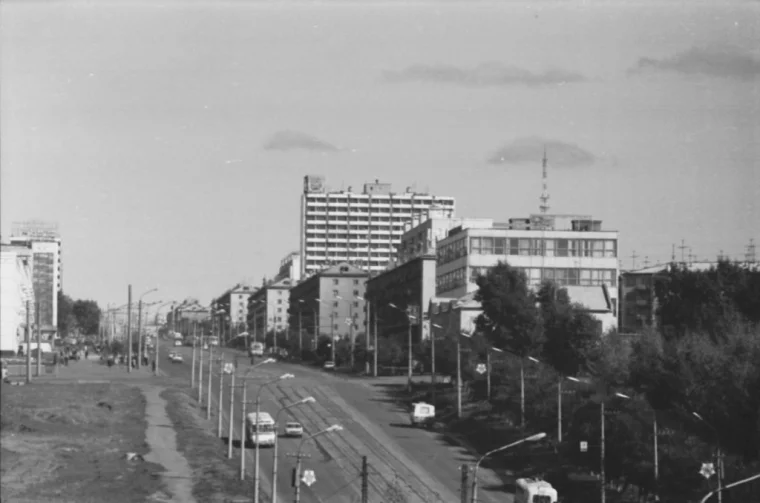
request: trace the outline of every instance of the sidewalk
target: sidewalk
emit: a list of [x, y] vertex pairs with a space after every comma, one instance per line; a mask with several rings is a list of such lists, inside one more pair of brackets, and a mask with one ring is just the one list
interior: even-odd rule
[[141, 383], [166, 384], [166, 378], [162, 376], [155, 377], [150, 366], [134, 369], [129, 373], [126, 365], [115, 365], [110, 368], [98, 358], [91, 358], [78, 361], [70, 361], [68, 365], [58, 365], [57, 371], [51, 374], [42, 374], [39, 378], [35, 377], [32, 382], [51, 383], [71, 383], [120, 382], [140, 384]]

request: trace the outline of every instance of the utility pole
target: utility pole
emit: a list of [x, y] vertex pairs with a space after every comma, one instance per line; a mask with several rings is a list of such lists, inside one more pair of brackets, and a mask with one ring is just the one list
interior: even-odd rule
[[138, 304], [138, 310], [137, 333], [137, 343], [138, 341], [137, 350], [137, 369], [141, 369], [142, 345], [141, 323], [142, 319], [142, 298], [140, 298]]
[[370, 302], [365, 300], [365, 306], [366, 311], [365, 322], [365, 375], [369, 376], [370, 370], [369, 350], [370, 348], [370, 327], [371, 329], [370, 321], [371, 307]]
[[331, 350], [332, 360], [335, 365], [337, 365], [336, 360], [335, 336], [334, 334], [335, 322], [334, 324], [335, 319], [335, 315], [334, 311], [332, 312], [331, 313]]
[[368, 487], [369, 478], [368, 467], [368, 461], [367, 456], [363, 456], [362, 459], [361, 485], [361, 503], [368, 503], [369, 501], [368, 492], [369, 494]]
[[[155, 340], [155, 360], [154, 358], [155, 366], [154, 376], [159, 376], [159, 364], [160, 360], [159, 356], [160, 340], [160, 335], [157, 330]], [[172, 315], [171, 320], [169, 324], [169, 328], [168, 332], [172, 333], [174, 328], [175, 320], [174, 304], [172, 301], [171, 307]]]
[[303, 358], [303, 349], [302, 338], [303, 334], [302, 327], [302, 311], [300, 305], [298, 307], [298, 330], [299, 338], [298, 336], [299, 352], [299, 360]]
[[196, 362], [195, 364], [196, 356], [196, 346], [197, 344], [196, 339], [196, 335], [197, 321], [193, 321], [193, 340], [192, 353], [191, 376], [191, 390], [195, 385], [195, 372]]
[[198, 362], [198, 401], [199, 407], [202, 407], [203, 399], [203, 340], [203, 336], [201, 336], [201, 346], [199, 351]]
[[375, 303], [375, 309], [373, 309], [374, 315], [374, 346], [373, 357], [374, 361], [373, 376], [376, 377], [378, 376], [378, 327], [377, 325], [378, 321], [377, 310], [377, 306]]
[[601, 423], [600, 466], [601, 497], [601, 503], [606, 503], [606, 490], [605, 467], [605, 407], [604, 398], [603, 396], [600, 403], [601, 417]]
[[290, 454], [289, 456], [296, 456], [296, 466], [293, 473], [293, 482], [295, 489], [295, 496], [294, 503], [300, 503], [301, 493], [301, 483], [302, 461], [303, 457], [310, 457], [310, 454], [305, 454], [299, 451], [298, 454], [294, 455]]
[[685, 246], [685, 242], [683, 238], [681, 241], [681, 246], [677, 247], [680, 249], [681, 253], [681, 262], [684, 263], [685, 263], [685, 259], [684, 252], [687, 248], [687, 246]]
[[35, 314], [36, 321], [35, 325], [36, 329], [37, 354], [36, 363], [36, 377], [40, 378], [41, 374], [42, 355], [41, 342], [41, 328], [40, 323], [41, 319], [40, 310], [40, 305], [39, 301], [36, 301]]
[[26, 383], [30, 385], [32, 378], [31, 353], [31, 331], [30, 308], [30, 302], [28, 299], [26, 302], [26, 370]]
[[407, 311], [408, 331], [408, 392], [411, 393], [413, 388], [412, 384], [413, 370], [413, 365], [412, 361], [413, 357], [412, 344], [412, 318]]
[[352, 298], [349, 302], [349, 328], [350, 350], [350, 363], [351, 371], [353, 371], [355, 366], [355, 352], [354, 329], [353, 304], [354, 300]]
[[222, 413], [223, 395], [224, 373], [224, 360], [223, 355], [220, 359], [219, 384], [218, 401], [218, 412], [217, 437], [220, 438], [222, 437]]
[[228, 451], [227, 455], [228, 459], [232, 459], [232, 451], [234, 435], [234, 414], [235, 394], [234, 390], [238, 387], [244, 386], [242, 385], [235, 386], [235, 371], [231, 375], [231, 381], [229, 387], [230, 392], [229, 405], [229, 413], [228, 436]]
[[240, 480], [245, 481], [245, 451], [247, 442], [246, 421], [247, 403], [248, 405], [247, 396], [247, 388], [245, 379], [244, 377], [241, 386], [243, 390], [241, 404], [241, 422], [240, 445]]
[[487, 395], [487, 400], [490, 401], [491, 397], [491, 352], [490, 347], [486, 349], [486, 373]]
[[212, 373], [213, 365], [213, 346], [209, 344], [208, 374], [208, 388], [206, 400], [206, 419], [210, 421], [211, 411], [211, 401], [212, 385], [212, 381], [213, 371]]
[[315, 309], [313, 312], [314, 322], [313, 340], [312, 342], [313, 350], [315, 353], [318, 345], [319, 323], [318, 310]]
[[131, 283], [128, 287], [128, 297], [127, 320], [128, 344], [128, 356], [127, 369], [128, 373], [131, 373], [132, 357], [132, 326], [131, 322], [132, 312], [132, 287]]
[[468, 464], [463, 464], [460, 466], [461, 474], [460, 499], [461, 503], [468, 503], [468, 496], [469, 480], [470, 468]]

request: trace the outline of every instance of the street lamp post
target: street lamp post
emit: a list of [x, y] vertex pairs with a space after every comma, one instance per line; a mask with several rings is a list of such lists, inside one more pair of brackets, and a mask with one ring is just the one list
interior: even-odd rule
[[275, 440], [273, 458], [272, 485], [271, 503], [277, 503], [277, 486], [278, 464], [278, 446], [279, 444], [277, 430], [279, 423], [278, 419], [282, 412], [296, 406], [308, 403], [312, 403], [316, 401], [313, 397], [309, 396], [291, 404], [281, 407], [275, 416]]
[[303, 456], [302, 451], [304, 445], [306, 441], [311, 440], [319, 436], [331, 432], [340, 431], [344, 428], [337, 424], [329, 427], [301, 440], [297, 453], [297, 460], [295, 472], [295, 503], [300, 503], [301, 462]]
[[722, 487], [724, 472], [722, 449], [720, 436], [716, 428], [702, 416], [696, 412], [692, 412], [692, 415], [711, 429], [714, 434], [717, 445], [717, 460], [718, 464], [717, 477], [718, 487], [717, 491], [718, 499], [718, 503], [722, 503], [722, 493], [723, 489]]
[[143, 350], [141, 327], [142, 310], [143, 300], [142, 302], [143, 297], [158, 290], [158, 288], [153, 288], [143, 293], [139, 298], [138, 305], [138, 314], [137, 331], [138, 345], [137, 364], [137, 368], [140, 369]]
[[399, 308], [399, 307], [392, 303], [388, 303], [389, 306], [404, 313], [407, 317], [408, 339], [408, 390], [411, 394], [412, 390], [413, 364], [412, 363], [413, 356], [412, 343], [413, 342], [412, 335], [412, 320], [417, 318], [408, 312]]
[[431, 390], [432, 404], [435, 408], [436, 402], [436, 389], [437, 385], [436, 380], [436, 352], [435, 341], [436, 337], [434, 328], [444, 329], [445, 328], [440, 325], [431, 322], [430, 339], [431, 337]]
[[131, 324], [132, 306], [132, 286], [131, 283], [128, 287], [128, 297], [127, 320], [127, 327], [128, 349], [128, 354], [127, 369], [128, 373], [131, 373], [132, 353], [132, 328]]
[[256, 412], [256, 418], [254, 442], [254, 503], [259, 503], [260, 482], [259, 439], [259, 425], [258, 425], [260, 414], [260, 400], [261, 392], [270, 385], [283, 380], [295, 378], [293, 374], [286, 373], [276, 378], [266, 382], [259, 386], [255, 402]]
[[523, 443], [541, 440], [546, 436], [546, 433], [541, 432], [495, 449], [488, 452], [479, 458], [475, 465], [473, 472], [472, 495], [471, 503], [477, 503], [478, 477], [478, 470], [481, 463], [484, 459], [493, 454], [505, 450]]

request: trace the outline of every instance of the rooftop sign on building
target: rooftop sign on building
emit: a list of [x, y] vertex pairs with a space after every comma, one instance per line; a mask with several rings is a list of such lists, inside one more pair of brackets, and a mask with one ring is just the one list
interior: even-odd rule
[[48, 222], [33, 220], [25, 221], [14, 222], [12, 225], [12, 237], [21, 237], [33, 239], [56, 239], [60, 237], [58, 230], [58, 224], [54, 222]]

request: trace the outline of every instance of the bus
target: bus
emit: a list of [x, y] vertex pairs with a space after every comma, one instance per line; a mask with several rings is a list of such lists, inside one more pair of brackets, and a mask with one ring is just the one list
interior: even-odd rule
[[250, 355], [253, 356], [263, 356], [264, 354], [264, 344], [260, 342], [254, 342], [252, 343], [251, 344], [250, 351]]
[[246, 443], [262, 446], [274, 446], [276, 434], [276, 425], [270, 414], [265, 412], [255, 413], [256, 412], [247, 414], [246, 423]]
[[557, 503], [558, 494], [551, 484], [540, 479], [526, 478], [521, 478], [516, 481], [515, 486], [515, 490], [514, 503]]

